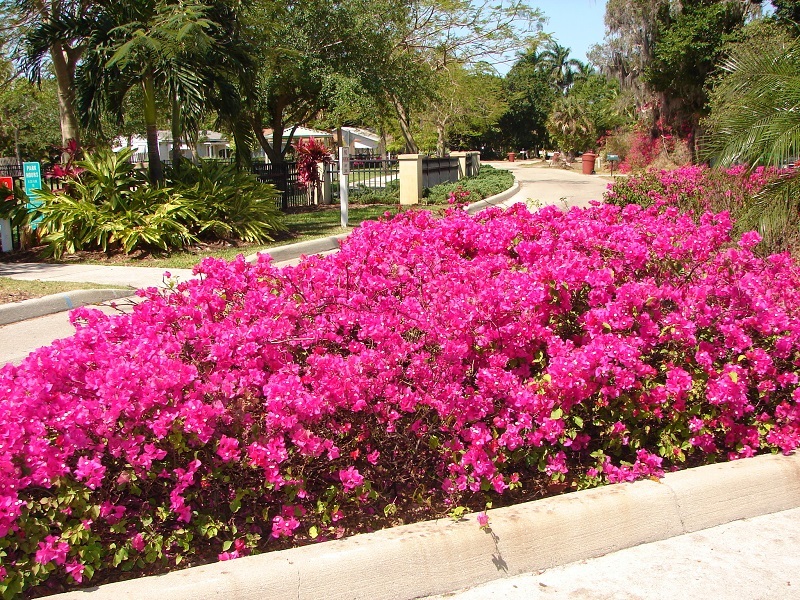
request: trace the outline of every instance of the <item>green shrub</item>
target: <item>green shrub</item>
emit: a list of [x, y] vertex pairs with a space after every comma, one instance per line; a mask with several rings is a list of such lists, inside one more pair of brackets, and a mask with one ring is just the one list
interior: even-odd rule
[[197, 218], [193, 230], [204, 239], [236, 239], [248, 242], [261, 243], [272, 241], [272, 234], [285, 231], [281, 214], [277, 207], [279, 193], [273, 185], [259, 182], [252, 174], [240, 171], [234, 165], [204, 160], [198, 165], [183, 160], [180, 167], [171, 174], [173, 190], [191, 205]]
[[42, 218], [39, 227], [50, 254], [58, 259], [65, 253], [98, 249], [108, 253], [120, 251], [128, 253], [138, 250], [171, 251], [201, 240], [234, 239], [258, 243], [271, 241], [273, 233], [285, 230], [276, 203], [277, 193], [272, 185], [259, 183], [251, 174], [239, 172], [232, 165], [208, 163], [197, 166], [187, 162], [172, 173], [164, 185], [152, 186], [144, 174], [130, 163], [131, 151], [116, 152], [101, 150], [76, 163], [76, 174], [65, 178], [63, 189], [36, 193], [44, 204], [31, 214], [31, 218]]
[[514, 180], [513, 174], [506, 170], [496, 169], [488, 165], [481, 165], [478, 175], [462, 179], [455, 183], [442, 184], [426, 189], [423, 194], [425, 204], [448, 204], [451, 193], [459, 192], [459, 202], [475, 202], [502, 192], [512, 187]]
[[385, 188], [381, 189], [375, 188], [371, 188], [361, 185], [356, 189], [348, 191], [351, 202], [359, 204], [399, 204], [400, 199], [399, 184], [399, 180], [395, 180], [387, 183]]
[[196, 239], [186, 224], [196, 221], [196, 216], [189, 205], [167, 187], [151, 187], [143, 173], [136, 170], [129, 161], [132, 152], [128, 149], [118, 153], [102, 150], [75, 163], [80, 170], [79, 174], [66, 180], [65, 189], [51, 191], [44, 189], [36, 193], [42, 205], [31, 215], [35, 218], [42, 217], [38, 227], [45, 242], [49, 244], [48, 253], [59, 259], [63, 254], [85, 249], [98, 249], [108, 252], [121, 250], [127, 253], [137, 249], [159, 249], [164, 251], [186, 245]]

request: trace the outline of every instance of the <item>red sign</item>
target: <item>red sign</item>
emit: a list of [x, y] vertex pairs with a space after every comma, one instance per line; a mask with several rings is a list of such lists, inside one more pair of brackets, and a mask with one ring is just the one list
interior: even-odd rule
[[3, 194], [2, 200], [13, 200], [13, 177], [8, 177], [2, 176], [4, 177], [0, 177], [0, 190], [3, 186], [9, 190], [12, 190], [12, 194], [10, 195], [3, 191], [0, 191], [0, 194]]

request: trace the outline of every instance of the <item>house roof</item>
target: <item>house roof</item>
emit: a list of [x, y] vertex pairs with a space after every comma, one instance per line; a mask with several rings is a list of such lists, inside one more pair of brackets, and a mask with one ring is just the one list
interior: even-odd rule
[[341, 127], [342, 131], [350, 134], [356, 137], [360, 137], [375, 142], [380, 142], [380, 135], [372, 131], [366, 129], [354, 127]]
[[[295, 131], [293, 137], [296, 138], [306, 138], [310, 137], [319, 138], [333, 138], [334, 136], [332, 133], [307, 127], [298, 126]], [[290, 126], [284, 129], [283, 138], [287, 139], [293, 127]], [[269, 138], [273, 135], [273, 129], [264, 129], [263, 131], [265, 136]]]

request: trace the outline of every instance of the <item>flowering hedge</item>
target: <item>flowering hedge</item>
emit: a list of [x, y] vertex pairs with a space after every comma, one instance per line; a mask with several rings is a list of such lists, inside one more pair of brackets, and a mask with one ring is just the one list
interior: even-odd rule
[[644, 207], [655, 205], [665, 205], [676, 206], [682, 211], [692, 210], [699, 215], [708, 211], [717, 212], [730, 211], [733, 215], [745, 208], [751, 198], [763, 188], [767, 182], [777, 174], [777, 170], [760, 167], [748, 172], [745, 166], [738, 166], [728, 169], [712, 169], [705, 166], [692, 165], [672, 170], [652, 171], [624, 178], [617, 178], [606, 194], [606, 201], [618, 205], [637, 204]]
[[[626, 178], [617, 178], [606, 194], [605, 201], [618, 205], [637, 204], [642, 207], [659, 206], [673, 206], [684, 212], [691, 212], [697, 217], [706, 212], [729, 212], [735, 225], [732, 235], [734, 240], [747, 231], [748, 216], [753, 206], [754, 197], [768, 185], [787, 172], [772, 168], [757, 167], [750, 172], [745, 166], [738, 166], [728, 169], [715, 169], [702, 166], [690, 166], [672, 170], [651, 171]], [[759, 244], [758, 253], [763, 255], [788, 251], [796, 258], [800, 257], [800, 216], [795, 215], [783, 226], [778, 235], [773, 235]]]
[[728, 216], [708, 214], [697, 220], [671, 209], [632, 206], [528, 212], [521, 206], [468, 216], [455, 209], [442, 219], [417, 211], [360, 227], [334, 256], [309, 258], [295, 268], [276, 269], [264, 258], [254, 265], [208, 259], [198, 269], [204, 278], [180, 284], [174, 294], [150, 289], [131, 315], [110, 317], [86, 308], [72, 312], [78, 333], [0, 371], [0, 579], [4, 598], [28, 589], [40, 595], [91, 580], [95, 583], [343, 535], [414, 518], [436, 516], [456, 505], [476, 506], [526, 490], [544, 491], [549, 482], [574, 489], [662, 474], [666, 470], [773, 451], [791, 452], [800, 442], [797, 371], [800, 343], [800, 284], [794, 263], [785, 254], [764, 259], [751, 254], [758, 235], [748, 234], [732, 247]]

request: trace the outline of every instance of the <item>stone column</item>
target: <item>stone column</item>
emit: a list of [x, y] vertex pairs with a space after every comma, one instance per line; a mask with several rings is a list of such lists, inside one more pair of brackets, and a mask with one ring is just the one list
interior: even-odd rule
[[458, 178], [459, 180], [463, 178], [471, 175], [470, 170], [470, 161], [471, 157], [469, 152], [451, 152], [450, 156], [458, 159], [459, 165], [459, 169]]
[[400, 205], [413, 205], [418, 204], [422, 196], [423, 186], [422, 159], [423, 155], [419, 154], [402, 154], [398, 156], [399, 161]]

